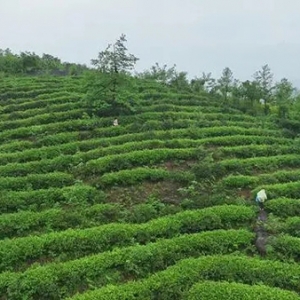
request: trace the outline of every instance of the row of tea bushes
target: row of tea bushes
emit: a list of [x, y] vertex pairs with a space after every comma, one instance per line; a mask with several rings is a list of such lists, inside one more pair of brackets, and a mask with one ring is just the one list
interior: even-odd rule
[[[145, 279], [121, 285], [109, 285], [100, 289], [81, 294], [67, 299], [78, 300], [104, 300], [108, 299], [112, 300], [123, 299], [152, 299], [163, 300], [186, 299], [185, 296], [193, 285], [202, 280], [223, 281], [228, 280], [251, 285], [262, 284], [272, 287], [283, 289], [281, 299], [295, 299], [296, 293], [283, 292], [286, 290], [291, 290], [300, 293], [299, 280], [300, 266], [297, 264], [266, 260], [242, 256], [226, 255], [216, 255], [197, 258], [191, 258], [182, 260], [175, 265], [163, 271], [150, 276]], [[275, 295], [279, 296], [277, 288], [274, 292], [274, 298], [267, 299], [277, 299]]]
[[200, 210], [184, 211], [176, 214], [155, 219], [143, 224], [122, 224], [114, 223], [86, 229], [70, 229], [65, 231], [46, 234], [38, 236], [30, 236], [22, 238], [10, 239], [0, 241], [0, 271], [21, 269], [28, 265], [28, 261], [35, 262], [41, 259], [52, 260], [71, 260], [91, 254], [110, 250], [117, 247], [122, 247], [138, 243], [144, 244], [162, 238], [170, 238], [180, 234], [225, 228], [237, 228], [249, 225], [253, 221], [255, 213], [252, 208], [232, 205], [226, 205], [207, 208]]
[[91, 285], [99, 287], [111, 283], [117, 283], [128, 277], [133, 278], [143, 278], [152, 273], [162, 270], [171, 265], [184, 258], [202, 255], [213, 254], [225, 254], [243, 250], [249, 245], [254, 237], [254, 234], [245, 230], [218, 230], [214, 231], [188, 235], [184, 235], [167, 240], [160, 240], [155, 243], [150, 243], [144, 246], [138, 245], [126, 248], [117, 249], [111, 252], [107, 252], [64, 263], [56, 264], [50, 264], [43, 266], [29, 269], [23, 273], [4, 273], [0, 275], [0, 293], [5, 296], [5, 290], [9, 299], [16, 299], [33, 297], [33, 299], [61, 299], [83, 290]]

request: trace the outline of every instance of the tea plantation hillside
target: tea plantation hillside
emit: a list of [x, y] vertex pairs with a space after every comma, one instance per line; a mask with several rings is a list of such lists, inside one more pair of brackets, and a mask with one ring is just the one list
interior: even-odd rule
[[[118, 117], [119, 126], [113, 126], [113, 117], [91, 117], [86, 113], [81, 77], [5, 77], [0, 81], [0, 211], [0, 299], [106, 299], [210, 299], [300, 299], [300, 204], [298, 200], [300, 187], [300, 154], [297, 139], [288, 138], [271, 120], [244, 114], [238, 109], [222, 106], [218, 100], [208, 94], [182, 94], [173, 92], [163, 85], [141, 81], [138, 94], [139, 106], [135, 114]], [[266, 214], [260, 213], [254, 202], [255, 193], [262, 188], [267, 190]]]

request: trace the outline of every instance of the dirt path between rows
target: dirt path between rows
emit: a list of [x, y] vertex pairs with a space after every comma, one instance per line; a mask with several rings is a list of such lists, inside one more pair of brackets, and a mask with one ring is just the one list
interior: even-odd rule
[[265, 228], [265, 222], [267, 221], [268, 217], [268, 216], [265, 210], [260, 210], [257, 218], [257, 222], [254, 230], [256, 234], [256, 238], [255, 245], [257, 249], [261, 256], [265, 256], [266, 254], [266, 247], [268, 236], [268, 234]]

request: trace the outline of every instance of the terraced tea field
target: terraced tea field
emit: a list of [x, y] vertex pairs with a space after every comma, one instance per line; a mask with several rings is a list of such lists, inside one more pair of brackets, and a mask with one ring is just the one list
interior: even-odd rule
[[[139, 98], [141, 105], [135, 115], [119, 117], [119, 126], [112, 126], [113, 118], [91, 118], [86, 114], [80, 78], [35, 78], [4, 78], [0, 84], [0, 142], [0, 211], [0, 289], [1, 299], [190, 299], [299, 299], [300, 287], [300, 204], [299, 199], [300, 179], [300, 154], [297, 140], [289, 139], [269, 121], [246, 115], [235, 109], [223, 108], [210, 96], [175, 94], [162, 87], [141, 86]], [[259, 213], [254, 201], [255, 193], [264, 186], [269, 197], [263, 221], [257, 220]], [[194, 186], [200, 186], [204, 194], [193, 194]]]

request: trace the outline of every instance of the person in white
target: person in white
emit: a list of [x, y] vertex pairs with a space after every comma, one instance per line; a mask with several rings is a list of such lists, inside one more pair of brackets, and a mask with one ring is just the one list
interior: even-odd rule
[[113, 122], [114, 127], [115, 126], [118, 126], [118, 119], [116, 118]]
[[266, 199], [267, 201], [267, 196], [265, 190], [266, 189], [263, 189], [259, 191], [256, 196], [256, 199], [255, 199], [258, 204], [260, 208], [260, 210], [263, 210], [264, 208], [264, 203]]

